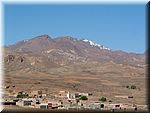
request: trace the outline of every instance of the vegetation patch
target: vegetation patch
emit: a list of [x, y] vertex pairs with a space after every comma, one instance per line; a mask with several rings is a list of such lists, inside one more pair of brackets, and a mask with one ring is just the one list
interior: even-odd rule
[[103, 102], [107, 101], [106, 97], [101, 97], [100, 99], [99, 97], [99, 101], [103, 101]]
[[78, 99], [83, 100], [88, 100], [87, 96], [82, 96]]

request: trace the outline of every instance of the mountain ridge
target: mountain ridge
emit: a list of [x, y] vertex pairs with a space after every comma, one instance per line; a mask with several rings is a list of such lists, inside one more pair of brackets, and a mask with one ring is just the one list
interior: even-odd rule
[[78, 39], [68, 36], [58, 37], [53, 39], [48, 35], [44, 34], [44, 35], [37, 36], [28, 40], [24, 41], [24, 40], [17, 43], [13, 45], [7, 47], [7, 51], [9, 51], [11, 55], [12, 54], [19, 54], [23, 56], [25, 55], [30, 56], [30, 55], [36, 57], [36, 55], [38, 56], [42, 56], [48, 59], [52, 62], [59, 64], [60, 62], [64, 64], [65, 65], [69, 65], [68, 62], [72, 63], [73, 64], [76, 62], [84, 62], [86, 58], [87, 59], [92, 61], [101, 62], [109, 62], [111, 61], [120, 64], [124, 64], [137, 65], [145, 65], [145, 55], [143, 54], [129, 53], [119, 50], [113, 50], [104, 46], [85, 39]]
[[17, 45], [15, 44], [26, 42], [37, 39], [45, 39], [43, 38], [47, 39], [54, 40], [52, 41], [63, 39], [68, 39], [76, 41], [82, 41], [90, 43], [91, 46], [96, 46], [103, 47], [100, 49], [106, 49], [114, 51], [120, 51], [128, 53], [141, 54], [145, 54], [146, 52], [141, 53], [135, 52], [129, 52], [122, 50], [117, 50], [110, 48], [106, 47], [103, 45], [96, 43], [91, 40], [89, 40], [85, 38], [79, 38], [81, 39], [70, 37], [72, 36], [66, 36], [68, 35], [64, 36], [61, 36], [53, 38], [51, 37], [47, 34], [42, 34], [44, 35], [39, 35], [31, 38], [29, 39], [22, 40], [17, 42], [16, 43], [5, 46], [4, 45], [4, 49], [5, 47], [9, 47], [13, 45]]

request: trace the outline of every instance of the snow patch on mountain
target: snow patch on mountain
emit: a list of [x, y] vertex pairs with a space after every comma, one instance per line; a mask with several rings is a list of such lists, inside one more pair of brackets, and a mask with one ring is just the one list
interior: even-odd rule
[[23, 40], [23, 42], [28, 42], [30, 40]]
[[102, 45], [98, 44], [86, 39], [85, 39], [81, 41], [88, 42], [91, 46], [95, 47], [99, 47], [101, 49], [112, 50], [109, 48], [105, 47]]

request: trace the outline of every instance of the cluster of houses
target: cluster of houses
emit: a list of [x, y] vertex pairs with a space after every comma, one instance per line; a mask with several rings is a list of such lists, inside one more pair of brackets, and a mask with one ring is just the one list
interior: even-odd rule
[[[113, 110], [111, 111], [118, 110], [132, 110], [136, 111], [137, 110], [137, 106], [136, 105], [119, 103], [106, 102], [102, 102], [98, 101], [99, 102], [93, 102], [95, 101], [88, 102], [85, 100], [80, 100], [79, 97], [84, 96], [88, 97], [93, 95], [91, 94], [93, 93], [71, 93], [68, 91], [59, 91], [59, 93], [51, 98], [52, 97], [47, 95], [49, 94], [43, 94], [42, 91], [33, 91], [27, 96], [29, 97], [23, 98], [18, 98], [14, 97], [12, 100], [8, 100], [8, 99], [3, 102], [4, 105], [16, 105], [22, 107], [38, 108], [43, 109], [60, 109], [69, 110], [73, 109], [80, 110], [88, 110], [86, 109], [95, 110]], [[20, 94], [26, 95], [27, 93], [25, 92], [17, 93]]]

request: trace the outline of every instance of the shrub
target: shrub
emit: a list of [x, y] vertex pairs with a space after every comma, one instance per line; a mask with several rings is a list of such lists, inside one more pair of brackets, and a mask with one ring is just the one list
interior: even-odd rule
[[85, 96], [81, 96], [80, 99], [81, 100], [87, 100], [89, 99]]
[[98, 101], [104, 101], [108, 100], [104, 97], [102, 97], [98, 99], [100, 100]]
[[126, 87], [127, 88], [129, 88], [128, 84]]
[[131, 89], [136, 89], [136, 86], [135, 85], [131, 85]]
[[104, 104], [99, 105], [102, 107], [100, 108], [104, 108]]
[[27, 98], [28, 96], [28, 94], [27, 93], [19, 92], [17, 96], [17, 98]]

